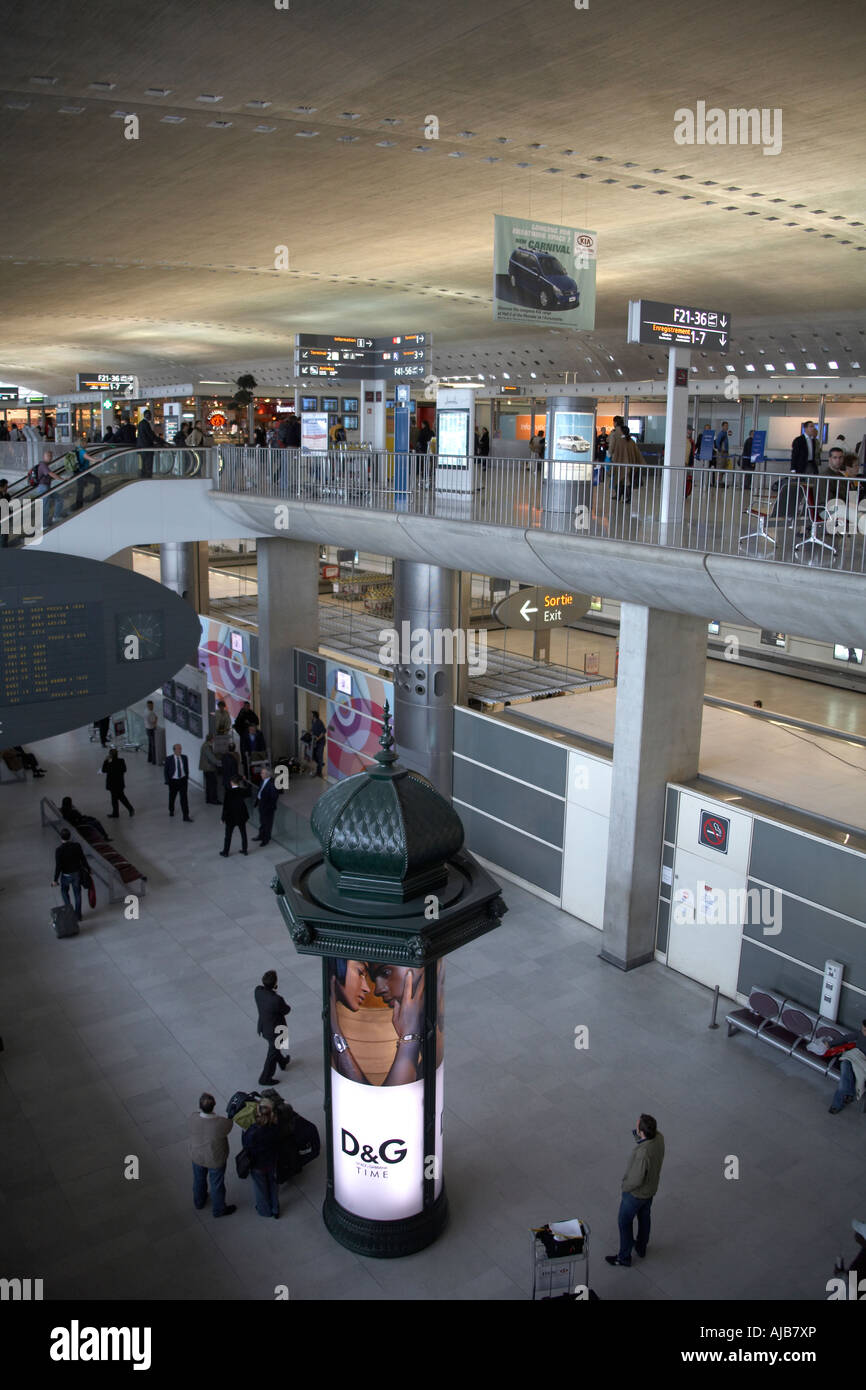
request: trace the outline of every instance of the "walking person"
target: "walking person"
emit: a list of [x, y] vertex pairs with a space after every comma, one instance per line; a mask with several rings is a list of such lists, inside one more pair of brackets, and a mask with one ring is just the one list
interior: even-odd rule
[[284, 1058], [277, 1044], [277, 1029], [285, 1027], [285, 1020], [292, 1007], [277, 993], [278, 978], [276, 971], [270, 970], [263, 975], [261, 984], [255, 988], [254, 996], [258, 1012], [258, 1035], [268, 1040], [268, 1050], [258, 1085], [272, 1086], [279, 1083], [274, 1074], [277, 1064], [284, 1071], [292, 1060], [287, 1052]]
[[311, 726], [312, 742], [312, 756], [316, 766], [316, 777], [323, 778], [323, 763], [326, 746], [326, 728], [319, 716], [318, 711], [313, 711]]
[[236, 1204], [226, 1205], [225, 1170], [229, 1153], [228, 1137], [234, 1122], [224, 1116], [215, 1115], [215, 1099], [210, 1093], [204, 1093], [200, 1096], [198, 1112], [190, 1115], [188, 1125], [188, 1140], [193, 1172], [193, 1204], [199, 1211], [206, 1205], [209, 1185], [213, 1218], [228, 1216], [236, 1211]]
[[106, 788], [110, 795], [112, 804], [112, 810], [108, 818], [119, 818], [118, 804], [122, 804], [128, 810], [131, 818], [135, 813], [125, 794], [125, 785], [126, 765], [125, 760], [120, 758], [116, 749], [112, 748], [103, 764], [102, 771], [106, 779]]
[[199, 770], [203, 773], [205, 786], [206, 804], [219, 805], [218, 788], [218, 775], [221, 771], [221, 760], [217, 755], [214, 748], [214, 736], [209, 732], [201, 746], [199, 761]]
[[70, 907], [70, 888], [72, 891], [75, 911], [78, 922], [82, 920], [82, 875], [89, 877], [90, 871], [83, 848], [79, 843], [71, 840], [71, 833], [66, 827], [60, 831], [61, 844], [57, 848], [55, 854], [55, 871], [52, 886], [60, 886], [62, 898], [66, 907]]
[[241, 854], [248, 855], [247, 826], [249, 816], [239, 779], [233, 775], [224, 796], [222, 818], [225, 827], [224, 846], [220, 856], [228, 858], [234, 827], [239, 827], [241, 840]]
[[[665, 1150], [663, 1135], [658, 1131], [655, 1117], [642, 1113], [633, 1132], [636, 1143], [623, 1179], [621, 1200], [618, 1218], [620, 1237], [619, 1254], [605, 1257], [607, 1264], [630, 1267], [632, 1247], [641, 1259], [646, 1255], [650, 1232], [652, 1200], [657, 1191]], [[637, 1216], [637, 1236], [634, 1235], [634, 1220]]]
[[274, 1105], [264, 1098], [256, 1108], [254, 1123], [243, 1132], [242, 1146], [250, 1157], [250, 1176], [254, 1184], [256, 1210], [260, 1216], [277, 1219], [280, 1213], [277, 1175], [279, 1136]]
[[192, 823], [192, 819], [189, 815], [188, 796], [188, 781], [189, 769], [187, 756], [182, 753], [182, 746], [178, 743], [174, 743], [172, 754], [166, 757], [164, 764], [164, 779], [169, 791], [169, 815], [173, 817], [176, 798], [180, 797], [181, 810], [184, 822]]
[[262, 781], [256, 797], [256, 802], [259, 812], [259, 833], [255, 838], [263, 847], [269, 843], [271, 837], [277, 804], [281, 792], [275, 785], [270, 767], [266, 765], [262, 768]]
[[149, 699], [146, 703], [146, 710], [144, 721], [148, 742], [148, 764], [157, 765], [155, 738], [158, 721], [153, 701]]

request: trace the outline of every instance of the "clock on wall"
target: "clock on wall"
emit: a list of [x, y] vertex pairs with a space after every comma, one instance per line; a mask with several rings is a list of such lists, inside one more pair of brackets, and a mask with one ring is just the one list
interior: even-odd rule
[[[118, 612], [115, 616], [116, 648], [116, 657], [119, 662], [141, 661], [159, 659], [165, 655], [165, 619], [163, 610], [135, 610]], [[136, 644], [130, 644], [129, 637], [136, 638]]]

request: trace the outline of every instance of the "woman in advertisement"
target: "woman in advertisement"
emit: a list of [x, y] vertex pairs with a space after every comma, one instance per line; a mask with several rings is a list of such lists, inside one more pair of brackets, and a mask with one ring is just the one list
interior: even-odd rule
[[[421, 1053], [423, 1038], [424, 1000], [424, 970], [416, 968], [353, 960], [336, 959], [330, 962], [330, 1000], [331, 1066], [341, 1075], [360, 1084], [398, 1086], [422, 1079]], [[337, 1004], [356, 1015], [357, 1031], [353, 1031], [351, 1045], [342, 1032]]]

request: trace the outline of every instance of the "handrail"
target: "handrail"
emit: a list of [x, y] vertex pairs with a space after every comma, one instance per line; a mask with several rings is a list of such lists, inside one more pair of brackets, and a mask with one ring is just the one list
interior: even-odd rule
[[460, 458], [346, 448], [317, 452], [218, 445], [219, 471], [217, 486], [221, 492], [448, 519], [484, 525], [567, 534], [800, 566], [818, 565], [847, 573], [866, 574], [866, 483], [861, 479], [762, 472], [739, 469], [670, 467], [658, 464], [591, 464], [587, 461]]

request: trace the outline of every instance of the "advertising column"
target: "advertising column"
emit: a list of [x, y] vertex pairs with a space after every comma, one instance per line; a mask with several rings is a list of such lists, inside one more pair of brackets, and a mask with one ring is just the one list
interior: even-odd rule
[[436, 458], [432, 465], [435, 491], [473, 493], [480, 484], [475, 477], [475, 461], [472, 455], [472, 443], [474, 436], [474, 393], [470, 390], [439, 387], [436, 396]]
[[544, 454], [544, 481], [542, 505], [546, 512], [573, 512], [578, 523], [584, 515], [589, 518], [591, 508], [596, 402], [594, 398], [580, 398], [572, 396], [549, 397], [546, 421], [546, 446]]

